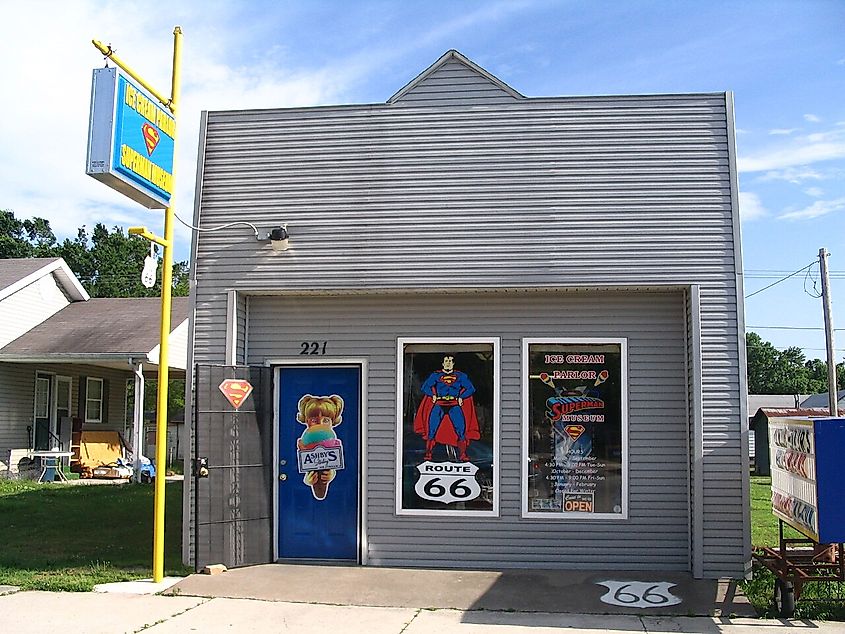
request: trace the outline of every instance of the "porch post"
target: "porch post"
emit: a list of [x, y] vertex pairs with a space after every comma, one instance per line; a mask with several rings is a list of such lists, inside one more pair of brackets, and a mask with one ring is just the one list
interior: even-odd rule
[[134, 385], [134, 394], [133, 433], [133, 454], [134, 482], [140, 483], [140, 459], [143, 435], [144, 399], [145, 379], [143, 373], [143, 363], [136, 363], [133, 368], [135, 374]]

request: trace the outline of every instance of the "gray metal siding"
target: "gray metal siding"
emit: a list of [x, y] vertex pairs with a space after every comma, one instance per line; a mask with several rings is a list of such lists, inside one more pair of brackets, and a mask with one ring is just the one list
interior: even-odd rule
[[[264, 229], [286, 222], [291, 235], [291, 250], [277, 254], [253, 239], [249, 231], [239, 227], [199, 235], [196, 252], [197, 280], [196, 361], [223, 362], [227, 289], [279, 291], [333, 289], [377, 290], [443, 287], [577, 287], [699, 284], [701, 288], [704, 434], [704, 575], [742, 574], [748, 541], [741, 488], [740, 378], [734, 221], [731, 175], [732, 154], [724, 93], [625, 97], [595, 97], [515, 100], [512, 104], [436, 107], [386, 105], [208, 113], [197, 221], [207, 227], [245, 219]], [[249, 352], [259, 350], [250, 329]]]
[[428, 75], [392, 103], [398, 105], [436, 105], [480, 103], [513, 103], [515, 97], [464, 64], [453, 59], [445, 63]]
[[236, 308], [236, 361], [239, 365], [245, 363], [247, 340], [247, 306], [248, 298], [243, 293], [239, 293], [237, 297]]
[[[251, 298], [250, 364], [262, 364], [267, 357], [282, 356], [297, 359], [301, 340], [327, 340], [327, 356], [368, 358], [367, 526], [370, 562], [377, 565], [420, 565], [470, 567], [516, 567], [533, 564], [549, 567], [689, 569], [689, 542], [688, 447], [683, 294], [638, 294], [590, 295], [558, 294], [424, 296]], [[630, 506], [628, 521], [562, 522], [521, 519], [521, 338], [525, 336], [628, 337], [629, 352], [629, 426]], [[448, 323], [448, 336], [501, 336], [501, 517], [494, 519], [395, 517], [396, 337], [432, 336], [432, 324]], [[473, 537], [444, 539], [445, 532]]]

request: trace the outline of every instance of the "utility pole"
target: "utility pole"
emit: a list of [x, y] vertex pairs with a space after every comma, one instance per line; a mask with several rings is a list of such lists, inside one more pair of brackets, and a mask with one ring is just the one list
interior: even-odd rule
[[830, 416], [838, 417], [838, 396], [836, 366], [834, 351], [834, 330], [832, 318], [832, 310], [829, 277], [827, 262], [829, 255], [824, 247], [819, 250], [819, 257], [822, 286], [823, 311], [824, 315], [828, 375], [829, 405]]

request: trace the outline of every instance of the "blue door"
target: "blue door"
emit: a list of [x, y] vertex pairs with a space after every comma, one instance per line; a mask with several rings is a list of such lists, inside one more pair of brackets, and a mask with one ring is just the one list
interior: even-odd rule
[[279, 403], [278, 558], [293, 558], [358, 560], [359, 434], [361, 411], [361, 367], [298, 366], [279, 369]]

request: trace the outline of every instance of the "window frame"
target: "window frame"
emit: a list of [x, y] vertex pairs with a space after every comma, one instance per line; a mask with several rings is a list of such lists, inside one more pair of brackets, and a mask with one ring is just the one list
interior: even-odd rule
[[[85, 377], [85, 406], [84, 410], [85, 420], [86, 423], [103, 423], [103, 412], [105, 397], [105, 383], [104, 379], [97, 377]], [[91, 397], [90, 385], [93, 380], [100, 383], [100, 395], [99, 399]], [[99, 407], [98, 418], [93, 418], [89, 417], [89, 403], [94, 402], [99, 403]]]
[[[521, 367], [522, 404], [521, 459], [521, 519], [540, 519], [553, 522], [610, 521], [627, 521], [629, 517], [630, 500], [629, 477], [630, 470], [629, 449], [629, 405], [628, 401], [629, 373], [629, 346], [627, 337], [523, 337], [522, 342]], [[529, 355], [531, 345], [618, 345], [621, 359], [620, 378], [621, 382], [619, 395], [621, 414], [620, 426], [622, 463], [621, 484], [621, 508], [619, 513], [593, 513], [563, 512], [555, 514], [529, 510], [529, 499], [528, 466], [530, 462], [529, 445], [530, 424], [529, 379], [530, 362]]]

